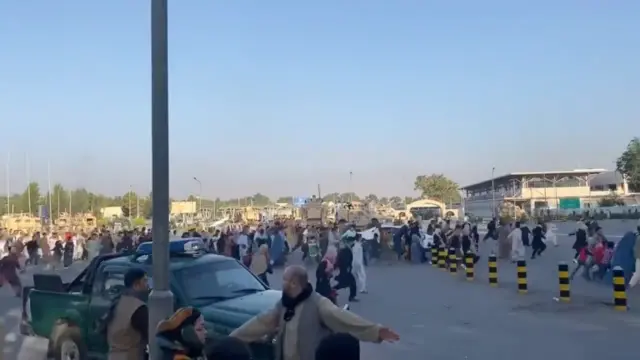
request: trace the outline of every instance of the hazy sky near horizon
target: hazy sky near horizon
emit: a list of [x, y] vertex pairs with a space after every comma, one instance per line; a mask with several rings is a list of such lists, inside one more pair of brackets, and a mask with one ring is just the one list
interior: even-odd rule
[[[413, 182], [417, 174], [443, 173], [462, 185], [489, 178], [494, 165], [497, 173], [599, 167], [610, 168], [631, 137], [640, 135], [640, 1], [497, 1], [467, 2], [402, 0], [330, 1], [169, 0], [171, 193], [176, 198], [199, 192], [194, 176], [202, 180], [204, 196], [227, 198], [259, 192], [272, 196], [312, 194], [321, 183], [323, 193], [349, 191], [349, 171], [353, 171], [352, 189], [360, 194], [413, 195]], [[31, 177], [47, 187], [47, 162], [51, 163], [52, 182], [117, 195], [133, 189], [147, 193], [151, 187], [150, 82], [150, 0], [113, 0], [104, 2], [72, 0], [56, 1], [0, 1], [0, 153], [9, 155], [11, 192], [22, 191], [26, 185], [26, 159], [28, 153]], [[7, 186], [4, 173], [0, 194]]]

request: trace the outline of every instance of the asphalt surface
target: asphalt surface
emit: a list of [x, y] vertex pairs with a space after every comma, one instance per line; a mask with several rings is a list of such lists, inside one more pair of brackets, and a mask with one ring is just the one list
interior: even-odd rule
[[[455, 276], [434, 268], [427, 264], [415, 265], [392, 261], [381, 261], [367, 267], [368, 287], [369, 293], [359, 295], [361, 302], [351, 304], [351, 310], [373, 321], [386, 325], [400, 334], [401, 341], [394, 344], [362, 344], [362, 359], [463, 359], [496, 360], [517, 358], [521, 360], [548, 358], [563, 359], [600, 360], [604, 358], [614, 358], [618, 360], [637, 359], [637, 335], [640, 331], [640, 287], [628, 291], [630, 311], [618, 312], [611, 307], [612, 290], [609, 284], [590, 283], [577, 276], [571, 286], [572, 298], [570, 303], [560, 303], [553, 299], [558, 296], [557, 262], [571, 260], [573, 238], [563, 235], [573, 231], [573, 223], [556, 223], [559, 247], [550, 246], [543, 256], [528, 263], [528, 277], [529, 293], [521, 295], [516, 292], [516, 267], [509, 262], [498, 262], [499, 288], [493, 288], [488, 285], [487, 255], [491, 246], [481, 243], [482, 258], [476, 266], [475, 282], [467, 282], [461, 270]], [[7, 330], [5, 352], [5, 359], [26, 359], [25, 355], [37, 353], [30, 342], [18, 334], [21, 300], [12, 296], [10, 289], [0, 288], [0, 307]], [[636, 227], [636, 221], [600, 222], [609, 238], [615, 238]], [[63, 277], [69, 279], [78, 274], [85, 264], [77, 263], [71, 269], [61, 270]], [[270, 279], [273, 288], [281, 288], [282, 269], [277, 269]], [[291, 255], [290, 263], [301, 263], [300, 254]], [[341, 291], [339, 299], [343, 303], [348, 297], [346, 291]], [[26, 283], [31, 274], [24, 274]]]

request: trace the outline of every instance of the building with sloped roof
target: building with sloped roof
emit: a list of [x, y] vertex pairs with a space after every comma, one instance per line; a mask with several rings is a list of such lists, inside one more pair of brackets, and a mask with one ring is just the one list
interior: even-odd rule
[[573, 170], [532, 172], [517, 172], [501, 175], [462, 187], [465, 212], [480, 217], [491, 217], [498, 213], [503, 204], [507, 203], [511, 206], [515, 206], [528, 213], [532, 213], [539, 209], [561, 209], [565, 210], [596, 207], [599, 199], [612, 193], [623, 195], [628, 194], [628, 186], [620, 173], [603, 169], [577, 169]]

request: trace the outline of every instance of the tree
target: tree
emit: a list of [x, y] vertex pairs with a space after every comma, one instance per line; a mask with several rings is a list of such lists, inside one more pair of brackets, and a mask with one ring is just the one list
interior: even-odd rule
[[624, 201], [616, 194], [614, 193], [610, 193], [612, 194], [606, 196], [602, 198], [598, 201], [598, 205], [601, 207], [621, 206], [625, 205]]
[[636, 137], [630, 141], [625, 150], [617, 160], [616, 165], [617, 171], [621, 173], [626, 179], [631, 191], [636, 192], [640, 191], [640, 138]]
[[379, 201], [378, 197], [374, 194], [370, 194], [366, 196], [364, 200], [367, 202], [379, 202]]
[[27, 187], [23, 193], [20, 198], [20, 210], [23, 212], [30, 212], [31, 215], [36, 215], [38, 211], [38, 206], [40, 199], [40, 191], [39, 186], [37, 182], [30, 182]]
[[340, 200], [340, 193], [335, 192], [333, 193], [329, 193], [322, 197], [323, 201], [339, 202]]
[[458, 192], [459, 187], [457, 183], [446, 177], [442, 174], [432, 174], [430, 175], [421, 175], [417, 176], [414, 185], [414, 189], [420, 191], [422, 197], [446, 203], [453, 202], [459, 202], [461, 199], [459, 191]]
[[141, 205], [141, 215], [148, 219], [151, 219], [153, 215], [153, 207], [152, 196], [152, 192], [150, 192], [147, 199], [144, 201], [144, 205]]
[[138, 200], [137, 195], [134, 191], [129, 191], [122, 196], [121, 201], [121, 206], [124, 217], [137, 217], [137, 210]]
[[347, 192], [349, 193], [343, 193], [339, 195], [338, 200], [339, 201], [345, 203], [352, 201], [360, 201], [360, 199], [357, 194], [356, 194], [352, 192]]
[[282, 196], [278, 198], [277, 197], [276, 203], [284, 203], [291, 204], [293, 196]]
[[65, 212], [68, 206], [69, 202], [68, 194], [64, 187], [60, 184], [55, 184], [52, 190], [51, 203], [52, 201], [51, 208], [52, 208], [51, 213], [51, 218], [56, 219], [60, 213]]
[[77, 213], [93, 212], [93, 209], [91, 207], [91, 197], [89, 192], [84, 188], [80, 188], [74, 190], [70, 192], [70, 202], [71, 210], [74, 214]]
[[271, 202], [270, 198], [260, 193], [257, 193], [250, 197], [250, 202], [257, 206], [262, 206], [271, 204]]
[[389, 199], [387, 197], [383, 197], [379, 199], [379, 203], [383, 204], [385, 205], [389, 203]]

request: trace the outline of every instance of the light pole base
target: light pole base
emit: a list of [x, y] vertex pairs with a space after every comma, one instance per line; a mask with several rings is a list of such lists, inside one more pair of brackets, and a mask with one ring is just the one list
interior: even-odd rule
[[160, 351], [156, 343], [155, 335], [157, 326], [159, 322], [171, 316], [174, 311], [174, 297], [171, 291], [167, 290], [152, 290], [149, 296], [148, 304], [149, 312], [149, 345], [150, 359], [160, 359], [161, 357]]

